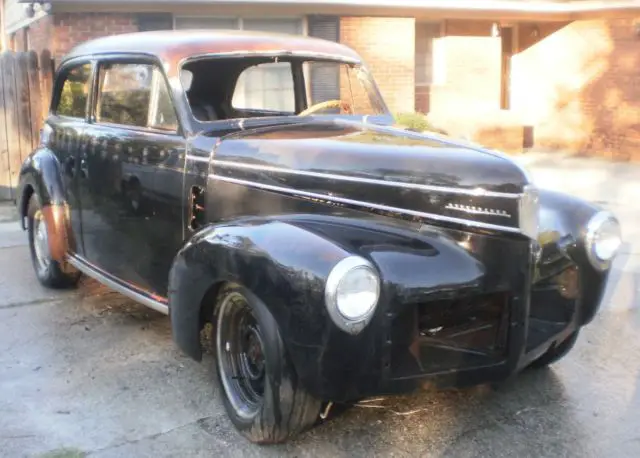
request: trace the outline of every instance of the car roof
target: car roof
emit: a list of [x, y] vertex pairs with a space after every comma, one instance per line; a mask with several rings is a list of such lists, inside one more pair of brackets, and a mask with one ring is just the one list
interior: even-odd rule
[[88, 41], [76, 46], [63, 58], [63, 62], [73, 58], [91, 55], [110, 54], [145, 54], [154, 56], [167, 64], [177, 64], [188, 58], [205, 55], [228, 54], [240, 55], [265, 54], [281, 55], [286, 54], [322, 57], [348, 61], [356, 63], [361, 62], [360, 56], [351, 48], [335, 42], [304, 36], [275, 33], [228, 30], [165, 30], [114, 35]]

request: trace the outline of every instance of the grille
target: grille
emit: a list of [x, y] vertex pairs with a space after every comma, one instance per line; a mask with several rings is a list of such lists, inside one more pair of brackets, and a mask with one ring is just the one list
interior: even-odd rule
[[441, 301], [418, 305], [418, 330], [420, 337], [420, 341], [424, 344], [452, 349], [465, 353], [487, 355], [499, 352], [504, 349], [505, 343], [501, 337], [500, 331], [506, 320], [506, 294], [494, 294], [452, 301]]
[[392, 371], [396, 377], [445, 372], [450, 370], [480, 367], [495, 364], [505, 359], [507, 343], [508, 311], [509, 296], [505, 293], [497, 293], [452, 300], [441, 300], [415, 305], [399, 317], [393, 328]]

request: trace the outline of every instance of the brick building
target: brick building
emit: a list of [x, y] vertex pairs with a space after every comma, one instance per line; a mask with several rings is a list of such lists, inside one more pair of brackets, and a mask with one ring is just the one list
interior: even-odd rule
[[394, 0], [178, 0], [158, 2], [150, 0], [52, 0], [46, 7], [23, 0], [5, 0], [5, 26], [7, 45], [16, 50], [48, 49], [58, 58], [79, 42], [104, 35], [142, 30], [194, 28], [225, 28], [299, 33], [337, 40], [355, 48], [369, 64], [391, 109], [396, 112], [426, 112], [433, 123], [451, 133], [514, 152], [528, 148], [562, 150], [623, 160], [640, 159], [640, 6], [638, 1], [593, 0]]

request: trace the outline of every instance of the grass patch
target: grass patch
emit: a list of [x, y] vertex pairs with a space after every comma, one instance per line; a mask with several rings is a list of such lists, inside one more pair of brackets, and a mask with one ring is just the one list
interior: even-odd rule
[[87, 455], [87, 453], [81, 450], [72, 448], [62, 448], [60, 449], [52, 450], [43, 454], [37, 455], [38, 458], [85, 458]]

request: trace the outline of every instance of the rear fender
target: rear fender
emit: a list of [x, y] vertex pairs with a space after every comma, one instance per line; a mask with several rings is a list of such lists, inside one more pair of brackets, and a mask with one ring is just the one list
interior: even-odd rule
[[37, 149], [25, 159], [21, 167], [17, 196], [17, 207], [21, 220], [22, 229], [26, 229], [25, 222], [28, 210], [29, 201], [34, 192], [38, 197], [44, 218], [47, 224], [51, 256], [55, 260], [61, 262], [69, 249], [73, 247], [73, 238], [71, 232], [66, 188], [63, 179], [62, 166], [50, 148], [42, 147]]

